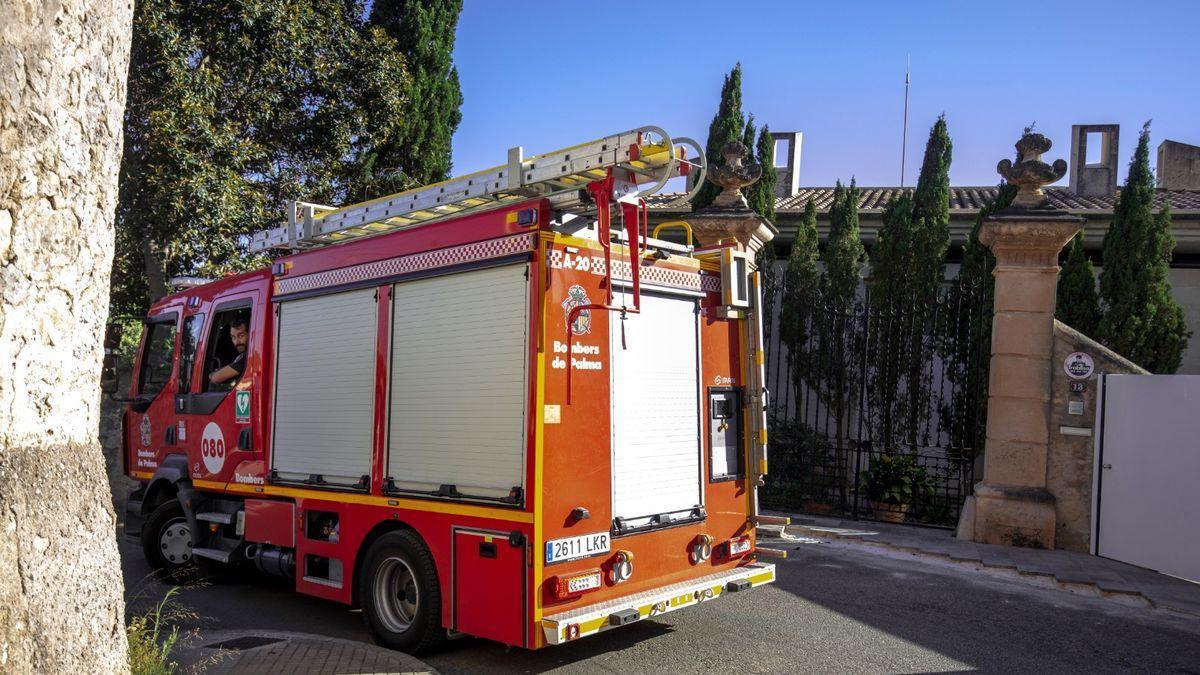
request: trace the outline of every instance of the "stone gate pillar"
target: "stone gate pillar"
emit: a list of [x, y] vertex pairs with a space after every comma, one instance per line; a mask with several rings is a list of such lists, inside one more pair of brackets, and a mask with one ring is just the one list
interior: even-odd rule
[[984, 220], [978, 238], [996, 254], [993, 324], [983, 481], [976, 485], [972, 502], [965, 511], [962, 535], [976, 542], [1047, 548], [1054, 548], [1056, 526], [1054, 498], [1047, 490], [1047, 454], [1049, 435], [1054, 316], [1060, 251], [1080, 229], [1083, 219], [1050, 208], [1041, 187], [1064, 176], [1067, 165], [1062, 159], [1049, 166], [1039, 156], [1050, 148], [1051, 142], [1040, 134], [1026, 133], [1017, 144], [1020, 159], [1015, 166], [1008, 160], [1001, 161], [998, 172], [1020, 189], [1012, 206]]

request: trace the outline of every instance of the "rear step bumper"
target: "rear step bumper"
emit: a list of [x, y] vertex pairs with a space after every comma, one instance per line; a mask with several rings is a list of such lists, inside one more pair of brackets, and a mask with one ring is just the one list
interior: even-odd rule
[[718, 598], [725, 593], [744, 590], [775, 581], [775, 564], [755, 563], [746, 566], [620, 598], [544, 617], [541, 622], [547, 644], [556, 645], [633, 622]]

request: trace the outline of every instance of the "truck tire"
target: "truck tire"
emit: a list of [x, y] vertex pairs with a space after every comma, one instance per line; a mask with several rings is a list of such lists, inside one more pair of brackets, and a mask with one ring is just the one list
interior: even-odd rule
[[193, 543], [192, 535], [182, 507], [178, 500], [172, 499], [157, 507], [146, 520], [143, 526], [141, 539], [145, 558], [150, 567], [165, 577], [174, 577], [178, 573], [195, 566], [191, 551]]
[[415, 532], [405, 530], [388, 533], [376, 540], [367, 551], [361, 573], [359, 592], [364, 619], [378, 643], [387, 647], [415, 655], [432, 651], [446, 642], [446, 632], [441, 623], [442, 602], [435, 563], [423, 541]]

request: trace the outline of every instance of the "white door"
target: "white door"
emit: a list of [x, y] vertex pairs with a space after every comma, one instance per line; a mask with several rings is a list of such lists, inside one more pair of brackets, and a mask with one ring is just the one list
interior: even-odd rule
[[[628, 529], [689, 519], [701, 502], [699, 390], [698, 303], [694, 297], [642, 294], [640, 314], [629, 314], [623, 323], [616, 312], [611, 319], [610, 347], [611, 351], [613, 514]], [[622, 345], [622, 322], [624, 326], [624, 349]]]
[[1098, 471], [1096, 548], [1099, 555], [1200, 582], [1200, 375], [1106, 375], [1104, 380], [1100, 438], [1098, 445]]

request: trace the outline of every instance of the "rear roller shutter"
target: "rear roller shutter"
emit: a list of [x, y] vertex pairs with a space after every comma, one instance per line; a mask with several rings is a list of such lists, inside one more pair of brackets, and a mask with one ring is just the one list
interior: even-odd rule
[[[612, 371], [613, 512], [619, 530], [666, 524], [695, 517], [701, 504], [698, 359], [698, 302], [692, 297], [673, 297], [643, 294], [641, 314], [629, 314], [623, 322], [614, 314], [610, 340]], [[622, 323], [626, 348], [622, 349]]]

